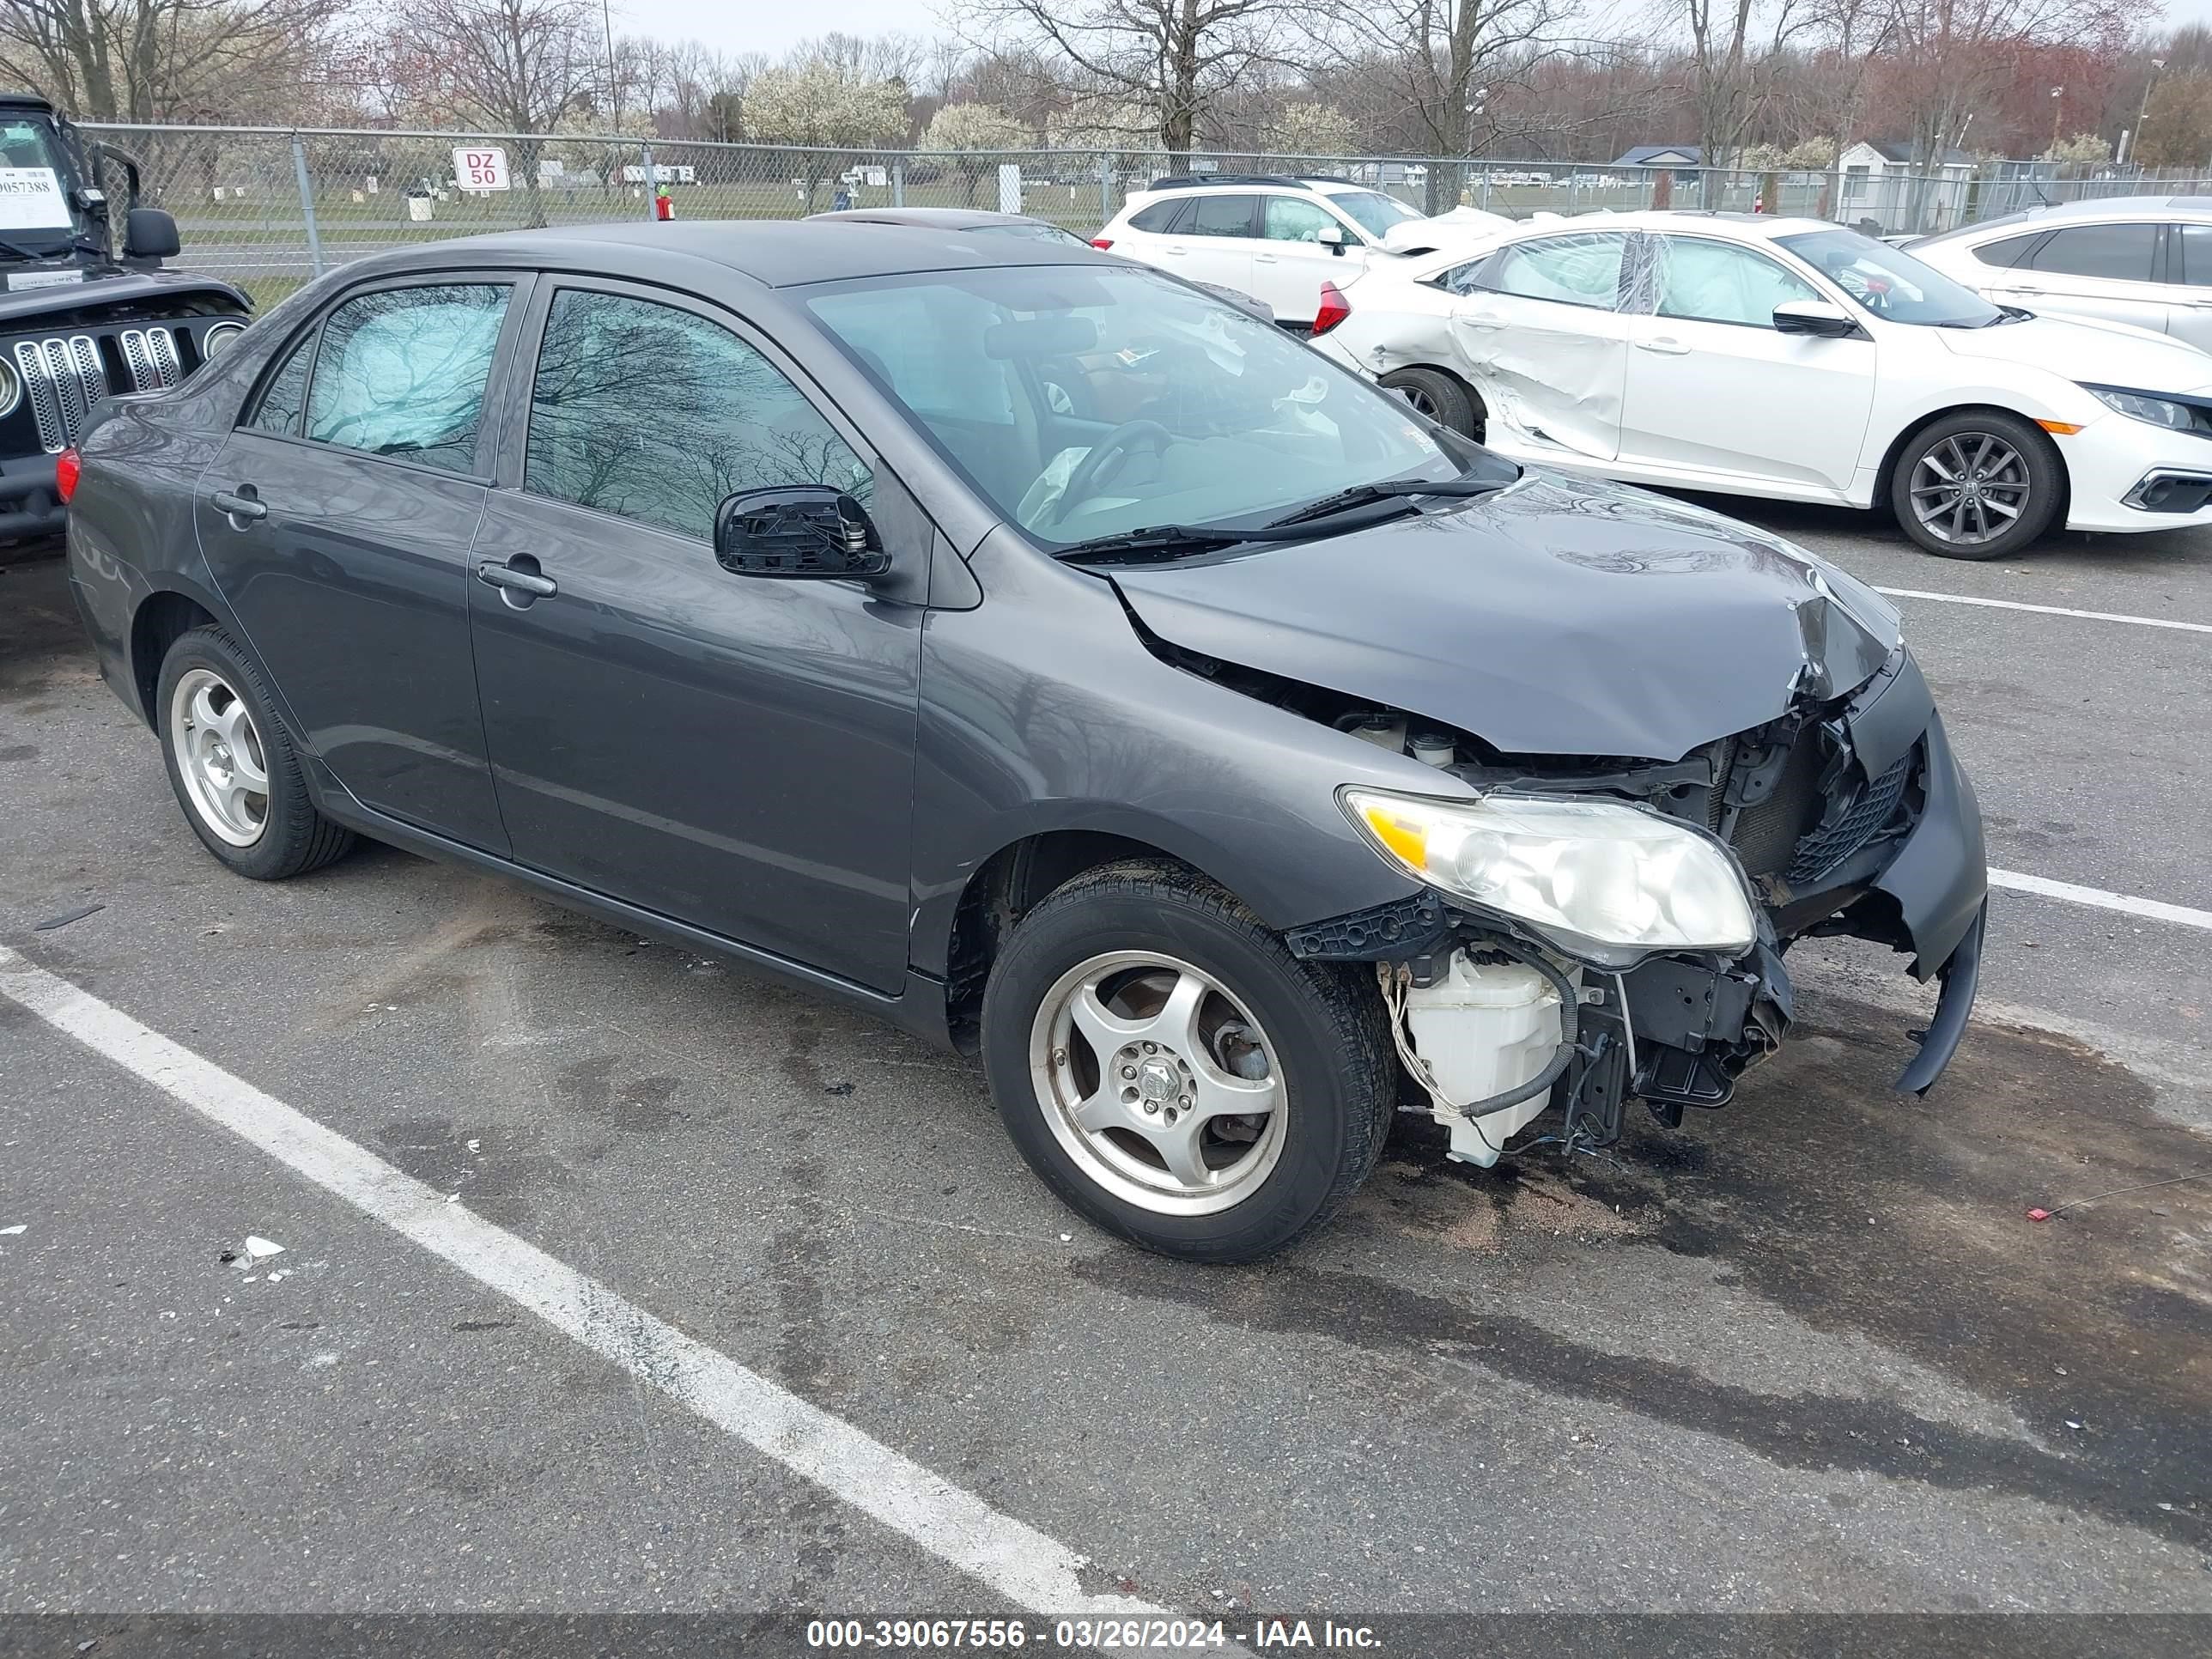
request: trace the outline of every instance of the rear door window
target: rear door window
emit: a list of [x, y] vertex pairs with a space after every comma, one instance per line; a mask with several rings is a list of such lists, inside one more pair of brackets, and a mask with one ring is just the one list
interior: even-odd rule
[[2157, 239], [2157, 226], [2148, 222], [2115, 224], [2069, 226], [2057, 230], [2033, 255], [2028, 268], [2051, 273], [2124, 281], [2149, 282]]
[[1483, 262], [1476, 272], [1474, 286], [1510, 295], [1611, 310], [1618, 307], [1621, 267], [1627, 240], [1626, 232], [1563, 234], [1501, 248]]
[[2169, 226], [2169, 281], [2191, 286], [2212, 288], [2212, 224], [2190, 222]]
[[1241, 193], [1196, 198], [1193, 219], [1184, 231], [1192, 235], [1249, 238], [1255, 234], [1256, 208], [1261, 198], [1255, 194]]
[[306, 409], [307, 438], [463, 474], [474, 472], [477, 441], [492, 362], [512, 289], [505, 283], [416, 285], [361, 294], [338, 305], [324, 321]]
[[1974, 258], [1983, 264], [2001, 268], [2010, 268], [2019, 264], [2045, 233], [2039, 230], [2025, 234], [2010, 237], [1981, 246], [1972, 251]]

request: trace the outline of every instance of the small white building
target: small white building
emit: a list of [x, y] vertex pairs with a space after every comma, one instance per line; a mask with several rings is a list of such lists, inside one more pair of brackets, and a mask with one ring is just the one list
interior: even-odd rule
[[1951, 228], [1963, 221], [1975, 165], [1970, 155], [1954, 148], [1944, 150], [1933, 166], [1923, 163], [1918, 145], [1903, 142], [1859, 141], [1844, 150], [1840, 159], [1844, 190], [1833, 216], [1848, 225], [1872, 220], [1884, 234], [1929, 233]]

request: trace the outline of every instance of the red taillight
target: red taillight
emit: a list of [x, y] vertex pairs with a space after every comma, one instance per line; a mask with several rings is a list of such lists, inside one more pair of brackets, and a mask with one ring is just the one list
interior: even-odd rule
[[56, 457], [56, 482], [57, 492], [62, 502], [67, 504], [71, 501], [78, 485], [81, 471], [81, 458], [75, 447], [66, 447]]
[[1094, 237], [1090, 245], [1099, 250], [1109, 250], [1113, 245], [1113, 239], [1103, 237]]
[[1346, 319], [1352, 313], [1348, 303], [1340, 289], [1332, 282], [1324, 282], [1321, 289], [1318, 304], [1311, 331], [1316, 336], [1325, 333]]

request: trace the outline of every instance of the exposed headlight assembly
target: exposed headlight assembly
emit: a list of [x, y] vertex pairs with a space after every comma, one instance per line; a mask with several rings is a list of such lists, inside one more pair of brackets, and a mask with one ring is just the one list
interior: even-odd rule
[[1383, 856], [1419, 880], [1471, 905], [1520, 920], [1571, 954], [1603, 966], [1626, 967], [1651, 951], [1712, 951], [1733, 957], [1749, 947], [1758, 935], [1753, 905], [1738, 865], [1718, 843], [1693, 828], [1624, 803], [1496, 794], [1469, 801], [1449, 801], [1347, 787], [1339, 796], [1349, 817]]
[[0, 360], [0, 419], [11, 415], [21, 402], [23, 392], [22, 381], [12, 364]]
[[2108, 408], [2130, 417], [2169, 429], [2188, 431], [2196, 429], [2197, 411], [2191, 405], [2143, 392], [2088, 385], [2082, 386]]

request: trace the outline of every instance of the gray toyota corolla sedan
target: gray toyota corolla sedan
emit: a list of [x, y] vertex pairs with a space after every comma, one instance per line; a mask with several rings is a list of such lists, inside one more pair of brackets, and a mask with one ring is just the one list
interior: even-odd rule
[[111, 400], [71, 458], [70, 577], [107, 681], [156, 734], [185, 817], [211, 854], [246, 877], [282, 879], [337, 859], [358, 835], [501, 872], [557, 902], [717, 950], [981, 1057], [1007, 1129], [1042, 1177], [1093, 1220], [1159, 1251], [1219, 1261], [1273, 1251], [1328, 1218], [1372, 1168], [1395, 1110], [1433, 1114], [1456, 1157], [1486, 1165], [1509, 1143], [1605, 1144], [1635, 1098], [1665, 1122], [1729, 1101], [1737, 1076], [1787, 1036], [1792, 939], [1839, 933], [1888, 944], [1942, 993], [1899, 1086], [1924, 1091], [1954, 1051], [1974, 995], [1986, 892], [1979, 814], [1891, 607], [1846, 574], [1767, 534], [1650, 495], [1516, 470], [1244, 314], [1156, 274], [1078, 248], [872, 225], [684, 223], [541, 232], [422, 246], [345, 267], [293, 295], [183, 386]]

